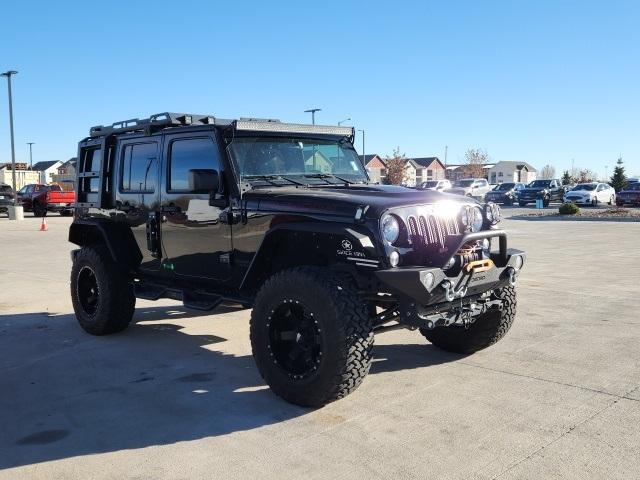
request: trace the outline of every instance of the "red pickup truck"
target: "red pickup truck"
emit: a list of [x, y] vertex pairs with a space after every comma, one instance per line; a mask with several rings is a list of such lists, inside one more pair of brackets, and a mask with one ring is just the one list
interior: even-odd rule
[[18, 202], [23, 206], [25, 211], [33, 211], [34, 216], [41, 217], [45, 217], [48, 211], [54, 211], [58, 212], [63, 216], [71, 215], [75, 202], [75, 191], [64, 191], [59, 185], [53, 184], [48, 185], [42, 184], [29, 184], [20, 189], [17, 193]]

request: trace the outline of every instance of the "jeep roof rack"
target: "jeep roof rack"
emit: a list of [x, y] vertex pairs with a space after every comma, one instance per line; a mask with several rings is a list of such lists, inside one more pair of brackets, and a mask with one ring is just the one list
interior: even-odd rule
[[171, 127], [199, 125], [228, 125], [231, 121], [218, 119], [211, 115], [206, 115], [183, 113], [164, 112], [152, 115], [148, 118], [142, 119], [137, 118], [116, 122], [109, 126], [95, 126], [90, 128], [90, 137], [94, 138], [98, 137], [107, 136], [112, 134], [139, 131], [143, 131], [147, 134], [166, 128]]

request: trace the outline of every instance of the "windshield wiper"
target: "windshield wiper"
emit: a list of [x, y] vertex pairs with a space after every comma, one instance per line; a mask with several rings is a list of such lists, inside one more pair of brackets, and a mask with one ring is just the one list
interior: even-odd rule
[[345, 179], [345, 178], [334, 174], [324, 173], [317, 173], [315, 174], [308, 174], [304, 175], [304, 177], [309, 178], [316, 178], [325, 180], [327, 184], [330, 184], [335, 185], [335, 183], [330, 182], [326, 179], [331, 178], [335, 178], [349, 185], [356, 183]]
[[245, 179], [252, 180], [264, 180], [273, 185], [277, 186], [281, 185], [273, 181], [276, 180], [284, 180], [296, 185], [307, 186], [307, 184], [302, 182], [298, 181], [286, 176], [276, 175], [247, 175], [242, 177]]

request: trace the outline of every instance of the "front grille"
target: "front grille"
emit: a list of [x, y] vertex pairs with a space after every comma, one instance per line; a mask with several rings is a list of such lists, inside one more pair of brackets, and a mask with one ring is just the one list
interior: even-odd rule
[[407, 227], [411, 243], [422, 246], [430, 247], [445, 248], [448, 235], [456, 235], [460, 233], [459, 225], [456, 218], [438, 216], [431, 214], [426, 215], [412, 215], [407, 218]]

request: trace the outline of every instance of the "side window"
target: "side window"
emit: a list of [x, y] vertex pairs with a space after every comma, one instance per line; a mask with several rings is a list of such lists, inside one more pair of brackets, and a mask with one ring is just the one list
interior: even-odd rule
[[219, 174], [220, 166], [220, 162], [218, 150], [212, 139], [208, 137], [200, 138], [182, 139], [174, 140], [171, 144], [169, 158], [169, 168], [168, 183], [167, 187], [169, 192], [185, 192], [198, 193], [190, 188], [189, 175], [191, 170], [216, 170]]
[[149, 143], [131, 144], [125, 145], [122, 156], [121, 171], [121, 179], [120, 186], [122, 192], [141, 192], [150, 193], [154, 192], [157, 172], [156, 168], [157, 156], [157, 143]]

